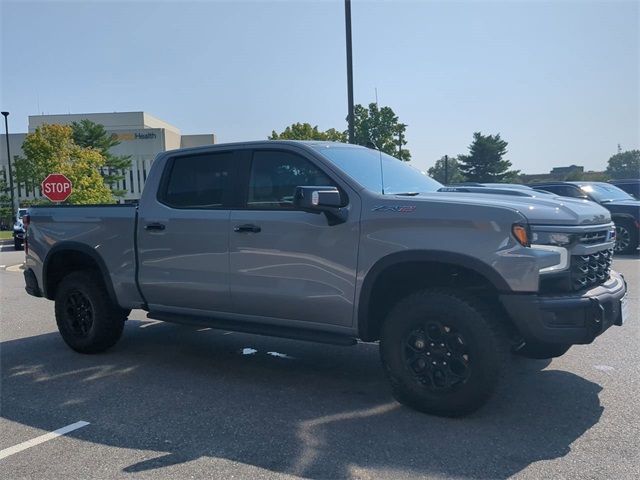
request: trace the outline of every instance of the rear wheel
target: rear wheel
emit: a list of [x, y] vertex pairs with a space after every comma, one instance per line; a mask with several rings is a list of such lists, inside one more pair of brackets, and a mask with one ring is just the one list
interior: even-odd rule
[[113, 303], [108, 295], [102, 279], [93, 271], [78, 271], [70, 274], [63, 279], [57, 290], [55, 298], [55, 312], [58, 329], [65, 342], [74, 350], [83, 353], [96, 353], [104, 351], [114, 345], [120, 339], [123, 329], [125, 320], [128, 312]]
[[622, 254], [627, 254], [634, 253], [638, 246], [638, 231], [632, 223], [631, 221], [620, 221], [615, 224], [616, 233], [615, 253]]
[[570, 344], [554, 344], [542, 342], [527, 342], [520, 348], [514, 351], [515, 355], [531, 359], [549, 359], [559, 357], [565, 354], [571, 346]]
[[395, 397], [400, 402], [425, 413], [444, 416], [460, 416], [473, 412], [483, 405], [495, 389], [507, 360], [508, 343], [505, 334], [492, 309], [473, 299], [466, 298], [448, 290], [425, 290], [406, 297], [395, 306], [387, 317], [383, 326], [380, 345], [381, 357]]

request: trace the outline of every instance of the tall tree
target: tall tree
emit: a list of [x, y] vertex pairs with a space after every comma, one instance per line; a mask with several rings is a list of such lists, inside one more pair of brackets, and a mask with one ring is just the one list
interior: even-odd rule
[[286, 127], [284, 131], [280, 133], [278, 133], [274, 130], [268, 138], [271, 140], [318, 140], [329, 141], [346, 142], [347, 137], [344, 132], [340, 132], [332, 128], [325, 131], [320, 131], [317, 126], [313, 126], [308, 123], [300, 123], [298, 122]]
[[355, 143], [366, 146], [371, 146], [397, 158], [404, 161], [409, 161], [411, 157], [410, 151], [404, 147], [407, 143], [405, 137], [406, 125], [399, 122], [399, 118], [390, 107], [386, 106], [379, 108], [376, 103], [370, 103], [367, 109], [359, 104], [354, 106], [354, 113]]
[[72, 204], [113, 203], [114, 199], [112, 192], [104, 182], [100, 172], [105, 163], [105, 159], [98, 149], [79, 147], [73, 140], [72, 127], [60, 125], [45, 125], [39, 127], [32, 133], [27, 134], [22, 146], [24, 156], [17, 156], [15, 162], [15, 177], [16, 181], [25, 185], [28, 190], [32, 190], [35, 186], [39, 186], [49, 173], [60, 173], [65, 175], [72, 181], [73, 191], [67, 202]]
[[445, 157], [440, 158], [442, 159], [437, 160], [434, 166], [428, 169], [428, 173], [431, 177], [444, 184], [450, 184], [465, 182], [465, 177], [460, 171], [458, 160], [454, 157], [448, 157], [447, 165], [445, 168]]
[[7, 182], [4, 178], [0, 176], [0, 225], [5, 226], [10, 226], [12, 218], [15, 213], [11, 204], [10, 190]]
[[121, 181], [124, 177], [124, 171], [131, 167], [131, 156], [119, 156], [111, 153], [110, 149], [120, 144], [116, 137], [108, 133], [103, 125], [84, 119], [79, 122], [73, 122], [71, 126], [73, 133], [73, 140], [78, 146], [86, 148], [92, 148], [98, 150], [105, 159], [104, 165], [101, 170], [104, 181], [117, 197], [122, 197], [127, 191], [116, 188], [117, 182]]
[[614, 179], [635, 178], [640, 178], [640, 150], [621, 151], [619, 146], [619, 152], [608, 159], [608, 165], [606, 171], [609, 176]]
[[469, 148], [469, 155], [461, 155], [457, 158], [460, 162], [460, 171], [465, 176], [467, 181], [474, 182], [500, 182], [514, 178], [520, 173], [517, 171], [510, 171], [511, 162], [503, 158], [507, 151], [507, 142], [501, 139], [500, 134], [492, 135], [482, 135], [480, 131], [473, 134], [474, 139]]

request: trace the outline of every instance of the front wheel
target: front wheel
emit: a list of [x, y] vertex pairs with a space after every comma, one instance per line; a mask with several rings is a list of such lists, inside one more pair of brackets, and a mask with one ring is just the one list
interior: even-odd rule
[[381, 357], [395, 398], [400, 402], [425, 413], [453, 417], [468, 414], [480, 408], [494, 391], [508, 358], [508, 344], [506, 336], [493, 310], [475, 299], [464, 297], [455, 292], [446, 290], [425, 290], [406, 297], [395, 306], [384, 321], [380, 344]]
[[108, 295], [102, 279], [93, 271], [78, 271], [64, 277], [56, 292], [55, 301], [55, 313], [58, 329], [64, 341], [74, 350], [81, 353], [99, 353], [113, 346], [121, 337], [127, 312], [112, 302]]
[[14, 238], [14, 250], [21, 250], [22, 248], [22, 240], [21, 242], [18, 238]]

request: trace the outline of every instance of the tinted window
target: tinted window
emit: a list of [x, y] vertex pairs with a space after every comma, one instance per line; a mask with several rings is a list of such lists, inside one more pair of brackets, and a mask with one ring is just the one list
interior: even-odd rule
[[229, 189], [230, 174], [233, 158], [233, 152], [223, 152], [225, 153], [207, 154], [175, 157], [172, 162], [163, 200], [167, 205], [179, 208], [214, 208], [222, 206], [225, 189]]
[[315, 148], [348, 175], [365, 188], [373, 192], [387, 194], [434, 192], [441, 188], [441, 184], [424, 173], [404, 162], [379, 151], [366, 148], [340, 145], [320, 145]]
[[561, 185], [555, 186], [549, 186], [539, 187], [540, 190], [547, 191], [555, 194], [561, 196], [577, 198], [586, 198], [586, 195], [577, 188], [573, 186]]
[[251, 170], [247, 206], [251, 208], [293, 208], [293, 198], [296, 186], [335, 186], [334, 182], [325, 174], [309, 161], [295, 154], [277, 151], [254, 152]]
[[589, 184], [581, 185], [581, 189], [599, 202], [606, 202], [620, 200], [633, 200], [632, 196], [616, 186], [604, 183], [595, 183]]

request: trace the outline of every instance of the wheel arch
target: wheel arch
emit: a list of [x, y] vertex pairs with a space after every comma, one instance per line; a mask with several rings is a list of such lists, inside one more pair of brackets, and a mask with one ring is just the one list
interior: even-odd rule
[[113, 285], [108, 270], [104, 261], [100, 254], [93, 249], [86, 245], [78, 242], [61, 242], [53, 247], [48, 253], [43, 263], [42, 279], [43, 293], [46, 298], [52, 300], [55, 298], [57, 286], [62, 279], [71, 272], [82, 270], [93, 270], [97, 271], [104, 284], [110, 299], [117, 305], [117, 299]]
[[[366, 275], [359, 296], [357, 320], [358, 337], [365, 341], [378, 340], [381, 323], [390, 305], [404, 296], [421, 288], [432, 286], [457, 286], [461, 288], [474, 288], [497, 299], [497, 293], [511, 291], [509, 285], [497, 271], [487, 264], [471, 256], [451, 252], [434, 250], [413, 250], [390, 254], [377, 261]], [[431, 272], [443, 277], [436, 279], [419, 274], [427, 268], [432, 268]]]

